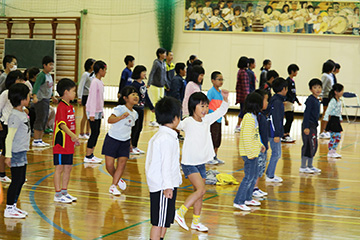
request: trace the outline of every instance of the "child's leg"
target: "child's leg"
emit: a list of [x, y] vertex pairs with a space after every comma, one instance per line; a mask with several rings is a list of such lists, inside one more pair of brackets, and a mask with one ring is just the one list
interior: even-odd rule
[[294, 111], [286, 111], [285, 114], [286, 122], [284, 126], [284, 136], [289, 136], [290, 131], [291, 127], [294, 117]]
[[164, 238], [166, 233], [167, 229], [168, 228], [164, 227], [161, 229], [161, 233], [160, 238]]
[[135, 108], [138, 114], [138, 118], [135, 123], [136, 124], [132, 127], [131, 136], [131, 141], [132, 147], [136, 148], [138, 145], [138, 143], [139, 137], [143, 127], [144, 111], [144, 109], [137, 109]]
[[113, 177], [114, 177], [115, 169], [114, 163], [115, 159], [115, 158], [109, 156], [105, 156], [105, 160], [106, 168], [109, 174]]
[[96, 145], [98, 137], [100, 133], [101, 119], [95, 119], [94, 121], [90, 121], [89, 119], [90, 124], [91, 132], [90, 138], [88, 140], [86, 154], [86, 156], [88, 156], [92, 154]]
[[335, 140], [335, 134], [334, 132], [330, 132], [330, 139], [328, 145], [329, 152], [330, 151], [336, 149], [334, 148]]
[[[206, 192], [205, 185], [205, 179], [202, 179], [202, 182], [200, 182], [197, 184], [200, 189], [200, 193], [203, 193], [201, 197], [194, 202], [193, 209], [193, 214], [199, 216], [201, 213], [202, 205], [203, 201], [203, 197]], [[194, 190], [197, 191], [197, 188], [194, 184]]]
[[22, 168], [18, 170], [20, 170], [19, 175], [19, 180], [20, 186], [19, 184], [18, 188], [15, 199], [15, 204], [16, 204], [20, 195], [22, 187], [25, 182], [26, 178], [26, 174], [27, 164], [24, 166], [19, 168]]
[[159, 240], [164, 237], [167, 229], [164, 227], [152, 226], [150, 234], [150, 239], [153, 240]]
[[[188, 209], [192, 206], [194, 206], [194, 214], [201, 213], [199, 212], [195, 212], [195, 207], [194, 205], [197, 200], [202, 198], [206, 192], [204, 179], [201, 177], [200, 173], [193, 173], [189, 175], [188, 176], [188, 177], [191, 183], [194, 187], [194, 192], [190, 195], [187, 198], [184, 203], [184, 206]], [[201, 212], [201, 208], [200, 206], [200, 210]]]
[[61, 191], [61, 184], [62, 180], [61, 182], [62, 175], [64, 171], [64, 165], [56, 165], [55, 167], [54, 180], [54, 184], [55, 190], [57, 193]]
[[24, 184], [23, 173], [26, 172], [26, 166], [21, 166], [23, 167], [11, 167], [12, 180], [9, 187], [7, 195], [7, 205], [14, 205], [19, 195], [23, 184]]
[[118, 160], [117, 166], [115, 172], [113, 176], [113, 184], [116, 185], [117, 185], [120, 179], [121, 178], [125, 168], [127, 160], [128, 160], [128, 157], [119, 157]]
[[327, 107], [328, 106], [323, 106], [323, 113], [321, 118], [321, 122], [320, 133], [324, 132], [327, 124], [327, 123], [328, 122], [323, 120]]
[[85, 123], [87, 128], [87, 130], [86, 128], [87, 132], [89, 132], [88, 125], [89, 127], [89, 122], [87, 121], [86, 108], [85, 106], [82, 107], [83, 111], [83, 116], [80, 123], [80, 135], [83, 135], [84, 133]]
[[277, 163], [281, 156], [281, 142], [275, 143], [273, 138], [269, 138], [270, 146], [272, 151], [268, 167], [266, 173], [267, 177], [272, 178], [274, 178], [275, 174], [276, 167]]
[[70, 174], [72, 169], [72, 165], [64, 165], [63, 171], [62, 184], [62, 188], [63, 190], [67, 190], [70, 177]]
[[333, 147], [334, 150], [336, 151], [338, 145], [341, 139], [341, 132], [335, 132], [334, 135], [334, 139], [335, 139]]
[[239, 187], [236, 195], [234, 201], [235, 204], [243, 205], [248, 199], [247, 198], [246, 200], [248, 191], [251, 186], [251, 181], [253, 178], [253, 176], [251, 176], [254, 166], [253, 166], [255, 162], [253, 160], [249, 160], [246, 156], [242, 156], [242, 157], [244, 161], [244, 171], [245, 175]]
[[258, 164], [258, 158], [256, 158], [249, 161], [253, 161], [253, 162], [250, 169], [250, 186], [248, 188], [246, 196], [246, 201], [251, 201], [252, 199], [252, 195], [254, 187], [258, 178], [259, 171], [257, 170], [259, 169]]
[[4, 177], [6, 176], [5, 169], [5, 158], [1, 153], [0, 158], [0, 177]]
[[37, 140], [42, 139], [47, 122], [49, 114], [49, 105], [50, 107], [49, 99], [42, 99], [42, 100], [35, 104], [36, 117], [34, 125], [34, 140]]
[[267, 156], [267, 152], [266, 150], [263, 154], [262, 151], [259, 155], [258, 160], [258, 171], [257, 178], [254, 188], [256, 189], [258, 188], [258, 184], [260, 179], [265, 171], [266, 165]]

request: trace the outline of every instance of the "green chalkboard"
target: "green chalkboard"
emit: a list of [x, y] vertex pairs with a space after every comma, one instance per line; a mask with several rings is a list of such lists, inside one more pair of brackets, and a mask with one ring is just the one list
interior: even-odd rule
[[37, 67], [41, 69], [43, 68], [42, 63], [42, 58], [45, 56], [51, 56], [55, 59], [55, 40], [46, 40], [24, 39], [5, 39], [4, 55], [13, 55], [17, 58], [18, 68], [22, 68]]

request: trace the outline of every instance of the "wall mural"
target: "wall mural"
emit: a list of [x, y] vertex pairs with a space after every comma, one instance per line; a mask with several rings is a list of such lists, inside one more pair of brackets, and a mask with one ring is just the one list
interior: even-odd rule
[[360, 20], [359, 19], [359, 1], [354, 2], [302, 1], [246, 1], [236, 0], [232, 1], [196, 0], [186, 0], [185, 9], [185, 31], [210, 31], [233, 32], [257, 32], [305, 34], [322, 34], [359, 35]]

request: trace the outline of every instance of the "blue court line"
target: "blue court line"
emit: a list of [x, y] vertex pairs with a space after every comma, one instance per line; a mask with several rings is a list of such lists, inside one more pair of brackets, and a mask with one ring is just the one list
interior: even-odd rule
[[[43, 219], [52, 226], [60, 231], [73, 238], [79, 240], [81, 240], [82, 239], [78, 237], [67, 231], [56, 224], [46, 216], [45, 215], [39, 208], [34, 198], [35, 192], [38, 186], [46, 179], [54, 174], [56, 172], [53, 172], [45, 176], [35, 183], [30, 192], [29, 193], [29, 199], [32, 206], [36, 213]], [[84, 163], [79, 163], [77, 164], [72, 165], [75, 166], [83, 164]]]
[[336, 190], [343, 189], [347, 189], [351, 187], [348, 186], [346, 187], [336, 188], [332, 188], [329, 190]]

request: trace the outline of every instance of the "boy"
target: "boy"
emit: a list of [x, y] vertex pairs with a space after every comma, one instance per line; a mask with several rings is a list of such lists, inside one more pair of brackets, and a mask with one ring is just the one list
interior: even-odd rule
[[43, 69], [37, 76], [35, 84], [33, 90], [33, 100], [35, 111], [36, 116], [34, 124], [34, 139], [32, 143], [32, 147], [46, 147], [51, 145], [42, 141], [42, 139], [44, 132], [48, 120], [50, 105], [50, 99], [51, 97], [54, 103], [59, 102], [53, 96], [53, 83], [54, 85], [53, 79], [50, 73], [54, 68], [54, 62], [53, 58], [49, 56], [45, 56], [42, 61]]
[[131, 85], [132, 81], [131, 76], [132, 78], [132, 70], [131, 70], [134, 66], [135, 62], [135, 58], [133, 56], [129, 55], [127, 55], [124, 60], [124, 61], [126, 65], [125, 69], [122, 72], [120, 81], [119, 85], [118, 98], [120, 98], [120, 94], [123, 87], [130, 85]]
[[[74, 100], [76, 93], [76, 84], [70, 79], [62, 78], [57, 85], [57, 91], [61, 99], [58, 105], [55, 120], [55, 126], [53, 144], [53, 150], [55, 170], [54, 179], [55, 192], [54, 201], [64, 203], [70, 203], [78, 199], [68, 194], [67, 189], [73, 162], [74, 145], [80, 145], [79, 140], [75, 132], [76, 125], [75, 124], [75, 114], [72, 105], [70, 105], [70, 101]], [[62, 182], [62, 188], [60, 187]]]
[[171, 90], [171, 83], [175, 75], [175, 64], [172, 62], [174, 57], [173, 56], [173, 52], [171, 51], [167, 51], [166, 60], [165, 58], [166, 66], [166, 73], [168, 84], [170, 88], [165, 88], [166, 90], [165, 95], [169, 95], [169, 91]]
[[[220, 107], [223, 101], [223, 97], [221, 93], [220, 87], [222, 87], [224, 79], [221, 73], [217, 71], [214, 71], [211, 75], [211, 81], [213, 85], [213, 86], [207, 93], [207, 97], [209, 100], [209, 113], [213, 112]], [[210, 130], [212, 138], [215, 154], [214, 158], [208, 161], [207, 164], [222, 164], [225, 162], [217, 158], [217, 153], [221, 143], [221, 124], [222, 118], [220, 118], [210, 126]], [[224, 115], [225, 121], [225, 125], [228, 125], [228, 122], [226, 118], [226, 115]]]
[[291, 143], [295, 142], [295, 140], [291, 138], [289, 134], [294, 117], [294, 103], [296, 101], [300, 107], [301, 105], [296, 95], [296, 91], [294, 79], [292, 78], [296, 77], [299, 70], [299, 67], [295, 64], [290, 64], [287, 69], [289, 76], [286, 80], [288, 88], [288, 91], [286, 95], [286, 99], [284, 105], [285, 114], [286, 122], [284, 126], [284, 135], [283, 135], [281, 140], [282, 142]]
[[312, 94], [309, 96], [305, 102], [306, 107], [304, 112], [304, 116], [302, 126], [302, 135], [303, 145], [301, 151], [301, 166], [299, 170], [300, 173], [317, 173], [321, 172], [321, 170], [313, 166], [313, 158], [317, 150], [317, 144], [318, 146], [317, 137], [317, 130], [320, 113], [320, 103], [318, 99], [322, 92], [322, 82], [318, 79], [312, 79], [309, 83], [309, 88]]
[[173, 97], [181, 102], [183, 101], [185, 88], [184, 79], [184, 78], [186, 75], [186, 71], [185, 64], [183, 63], [176, 63], [175, 67], [176, 77], [175, 75], [170, 85], [170, 87], [169, 96]]
[[231, 19], [232, 20], [234, 16], [234, 11], [232, 7], [233, 3], [233, 0], [227, 0], [226, 3], [227, 7], [222, 10], [221, 13], [221, 14], [223, 18], [229, 25], [229, 27], [225, 30], [229, 31], [232, 31]]
[[280, 177], [276, 176], [275, 173], [277, 163], [281, 156], [281, 143], [280, 139], [283, 135], [283, 130], [284, 106], [284, 102], [287, 91], [287, 84], [284, 78], [279, 77], [274, 80], [272, 86], [273, 90], [276, 94], [270, 99], [267, 110], [269, 113], [269, 138], [270, 146], [272, 151], [268, 167], [266, 173], [266, 182], [273, 182], [278, 183], [284, 180]]
[[211, 25], [209, 27], [209, 24], [207, 23], [209, 23], [211, 18], [213, 14], [213, 10], [211, 6], [211, 0], [205, 0], [205, 7], [203, 7], [203, 14], [205, 15], [208, 20], [208, 21], [205, 22], [205, 30], [208, 31], [210, 29]]
[[175, 204], [177, 192], [177, 188], [182, 184], [182, 177], [180, 171], [179, 161], [180, 153], [179, 143], [177, 139], [177, 135], [176, 128], [180, 121], [181, 103], [172, 97], [164, 97], [157, 102], [155, 108], [156, 121], [160, 124], [159, 131], [153, 136], [149, 142], [147, 153], [145, 171], [150, 194], [151, 221], [152, 225], [150, 236], [150, 239], [154, 240], [163, 239], [167, 230], [174, 221], [175, 211]]
[[249, 66], [246, 70], [247, 73], [249, 77], [249, 87], [250, 91], [249, 91], [250, 93], [254, 91], [255, 91], [256, 79], [255, 72], [254, 74], [253, 68], [254, 70], [256, 66], [255, 59], [253, 58], [249, 58]]
[[195, 0], [191, 0], [190, 5], [190, 6], [187, 11], [187, 13], [186, 13], [189, 19], [189, 30], [193, 30], [196, 22], [195, 17], [196, 19], [196, 14], [197, 10], [195, 6], [196, 6], [196, 2]]
[[266, 91], [269, 97], [269, 99], [270, 99], [272, 95], [271, 92], [272, 84], [275, 79], [279, 77], [278, 73], [274, 70], [269, 70], [271, 71], [268, 71], [266, 75], [267, 80], [262, 86], [261, 85], [259, 89], [262, 89]]
[[0, 79], [0, 95], [5, 89], [5, 82], [6, 78], [10, 71], [13, 71], [17, 69], [17, 60], [15, 56], [11, 55], [7, 55], [3, 58], [3, 62], [4, 72], [1, 74]]
[[332, 75], [334, 80], [334, 84], [338, 83], [337, 82], [336, 73], [337, 75], [340, 71], [340, 67], [341, 68], [340, 64], [336, 63], [335, 62], [335, 67], [333, 72], [330, 74]]

